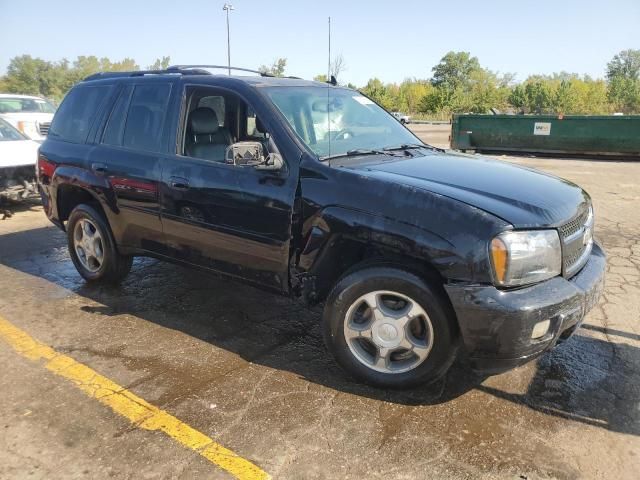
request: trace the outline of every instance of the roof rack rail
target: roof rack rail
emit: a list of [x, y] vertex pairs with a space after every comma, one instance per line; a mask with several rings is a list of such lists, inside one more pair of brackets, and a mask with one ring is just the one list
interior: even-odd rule
[[157, 70], [120, 71], [116, 72], [99, 72], [86, 77], [81, 81], [86, 81], [109, 78], [115, 78], [132, 77], [148, 75], [176, 74], [187, 75], [211, 75], [209, 71], [198, 69], [186, 69], [186, 70], [170, 67], [169, 69]]
[[[155, 70], [122, 71], [116, 72], [99, 72], [86, 77], [81, 81], [87, 81], [110, 78], [115, 78], [134, 77], [148, 75], [178, 74], [181, 75], [211, 75], [211, 72], [204, 69], [216, 69], [233, 70], [258, 74], [263, 77], [276, 77], [273, 74], [245, 68], [214, 65], [172, 65], [165, 69]], [[299, 77], [289, 76], [284, 78], [300, 79]]]
[[271, 77], [275, 76], [269, 73], [251, 69], [230, 66], [212, 65], [172, 65], [167, 68], [168, 71], [179, 70], [192, 71], [189, 69], [200, 69], [204, 68], [211, 69], [216, 69], [233, 70], [254, 73], [264, 77]]

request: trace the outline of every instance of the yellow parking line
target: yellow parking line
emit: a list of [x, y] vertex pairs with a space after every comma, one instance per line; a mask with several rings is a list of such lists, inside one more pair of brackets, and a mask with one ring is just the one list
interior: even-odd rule
[[182, 445], [198, 453], [214, 464], [240, 479], [254, 480], [271, 478], [268, 474], [252, 463], [166, 412], [156, 407], [88, 367], [38, 341], [0, 316], [0, 337], [22, 356], [33, 361], [43, 360], [46, 368], [52, 372], [73, 382], [78, 388], [89, 396], [108, 406], [116, 413], [126, 418], [137, 427], [148, 430], [160, 430]]

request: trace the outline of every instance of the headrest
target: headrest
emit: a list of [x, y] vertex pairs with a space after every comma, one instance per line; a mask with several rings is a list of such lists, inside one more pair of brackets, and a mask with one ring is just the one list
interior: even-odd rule
[[213, 134], [217, 132], [219, 128], [218, 120], [215, 111], [210, 108], [204, 107], [199, 107], [191, 112], [190, 117], [190, 125], [191, 133], [195, 135], [206, 134]]
[[266, 130], [263, 123], [262, 122], [259, 117], [256, 117], [255, 122], [255, 128], [258, 132], [263, 134], [266, 133]]

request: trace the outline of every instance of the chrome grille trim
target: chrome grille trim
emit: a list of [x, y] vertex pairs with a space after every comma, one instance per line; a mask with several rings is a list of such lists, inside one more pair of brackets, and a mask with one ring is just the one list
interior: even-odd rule
[[50, 126], [51, 122], [40, 122], [38, 125], [40, 134], [44, 136], [46, 136], [48, 133]]
[[593, 246], [593, 210], [590, 204], [585, 209], [570, 221], [558, 228], [562, 243], [563, 253], [563, 275], [568, 278], [576, 274], [584, 265], [587, 261]]

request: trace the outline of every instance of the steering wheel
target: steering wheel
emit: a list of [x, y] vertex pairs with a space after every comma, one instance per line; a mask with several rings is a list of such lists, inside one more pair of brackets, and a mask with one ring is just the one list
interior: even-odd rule
[[346, 140], [355, 136], [353, 132], [352, 131], [347, 129], [344, 129], [339, 131], [333, 135], [333, 140], [340, 140], [338, 139]]

